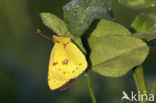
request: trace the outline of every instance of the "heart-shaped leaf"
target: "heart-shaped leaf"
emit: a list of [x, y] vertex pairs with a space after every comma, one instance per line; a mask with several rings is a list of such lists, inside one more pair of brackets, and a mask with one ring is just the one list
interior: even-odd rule
[[88, 40], [89, 45], [91, 50], [90, 58], [92, 66], [92, 70], [93, 70], [98, 73], [105, 76], [116, 77], [117, 77], [121, 76], [125, 74], [134, 67], [138, 65], [142, 64], [148, 54], [149, 50], [148, 45], [147, 47], [146, 43], [139, 39], [132, 37], [127, 29], [120, 25], [107, 20], [102, 19], [98, 24], [96, 28], [91, 35]]
[[110, 8], [109, 4], [110, 0], [73, 0], [67, 4], [63, 7], [64, 11], [64, 18], [66, 23], [67, 23], [69, 31], [76, 37], [80, 37], [89, 27], [93, 20], [105, 17], [109, 17], [109, 12]]

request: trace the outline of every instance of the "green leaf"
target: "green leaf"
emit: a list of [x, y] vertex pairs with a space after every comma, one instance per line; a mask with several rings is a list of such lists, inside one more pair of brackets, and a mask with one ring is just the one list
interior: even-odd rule
[[131, 34], [128, 29], [127, 29], [121, 25], [111, 21], [105, 19], [101, 19], [97, 25], [96, 30], [93, 31], [91, 35], [97, 37], [98, 37], [106, 35], [119, 35], [117, 34], [122, 35], [131, 35]]
[[125, 74], [134, 67], [141, 64], [145, 59], [149, 51], [149, 49], [145, 42], [142, 41], [142, 40], [132, 37], [130, 32], [124, 27], [119, 24], [113, 22], [108, 20], [102, 19], [97, 25], [96, 29], [94, 30], [88, 40], [91, 52], [90, 54], [90, 58], [92, 66], [92, 70], [93, 70], [100, 74], [105, 76], [116, 77], [121, 76]]
[[106, 35], [104, 36], [99, 37], [91, 36], [89, 39], [89, 43], [91, 51], [90, 58], [92, 65], [92, 70], [104, 76], [114, 77], [118, 77], [123, 75], [125, 74], [134, 67], [139, 65], [142, 64], [148, 54], [149, 50], [148, 45], [147, 47], [146, 43], [141, 40], [130, 36], [116, 35]]
[[64, 11], [64, 18], [66, 23], [67, 23], [69, 31], [76, 37], [80, 37], [89, 27], [93, 20], [105, 17], [109, 17], [109, 12], [110, 8], [109, 3], [110, 0], [73, 0], [67, 4], [63, 7]]
[[137, 32], [149, 32], [153, 26], [154, 26], [155, 22], [153, 18], [145, 14], [141, 14], [137, 16], [131, 25], [132, 28]]
[[59, 35], [66, 36], [71, 36], [71, 35], [66, 26], [65, 22], [56, 16], [50, 13], [41, 13], [40, 15], [44, 24], [49, 28]]
[[156, 6], [156, 0], [118, 0], [118, 2], [128, 7], [136, 9], [140, 9], [152, 7]]
[[139, 38], [146, 41], [150, 41], [156, 39], [156, 34], [148, 32], [144, 32], [146, 33], [137, 33], [133, 34], [134, 37]]
[[132, 29], [136, 32], [138, 33], [133, 34], [133, 36], [141, 39], [146, 41], [150, 41], [156, 39], [156, 24], [155, 26], [156, 23], [153, 18], [145, 14], [142, 14], [138, 15], [131, 25]]

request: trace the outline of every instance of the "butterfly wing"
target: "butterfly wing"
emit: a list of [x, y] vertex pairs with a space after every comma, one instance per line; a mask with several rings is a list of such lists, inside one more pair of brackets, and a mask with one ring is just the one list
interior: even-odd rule
[[72, 79], [76, 78], [77, 77], [83, 72], [85, 71], [87, 67], [87, 63], [86, 59], [84, 55], [74, 43], [70, 42], [65, 46], [65, 45], [61, 43], [57, 43], [55, 44], [51, 54], [49, 64], [48, 81], [49, 87], [53, 90], [59, 88], [68, 82]]

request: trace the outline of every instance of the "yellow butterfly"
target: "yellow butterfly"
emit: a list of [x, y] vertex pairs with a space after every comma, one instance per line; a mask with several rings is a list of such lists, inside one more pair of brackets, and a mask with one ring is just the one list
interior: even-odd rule
[[51, 90], [53, 90], [61, 88], [68, 84], [72, 81], [82, 73], [86, 70], [88, 64], [87, 63], [86, 59], [84, 55], [74, 43], [72, 43], [71, 38], [67, 37], [59, 36], [53, 36], [54, 46], [52, 50], [49, 62], [48, 80], [48, 84]]

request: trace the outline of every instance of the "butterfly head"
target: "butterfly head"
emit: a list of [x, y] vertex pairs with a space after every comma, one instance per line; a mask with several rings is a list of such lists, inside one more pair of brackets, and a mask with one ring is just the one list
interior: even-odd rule
[[71, 38], [67, 37], [59, 36], [53, 35], [52, 40], [53, 38], [54, 43], [57, 44], [55, 43], [68, 44], [70, 41], [71, 43]]

